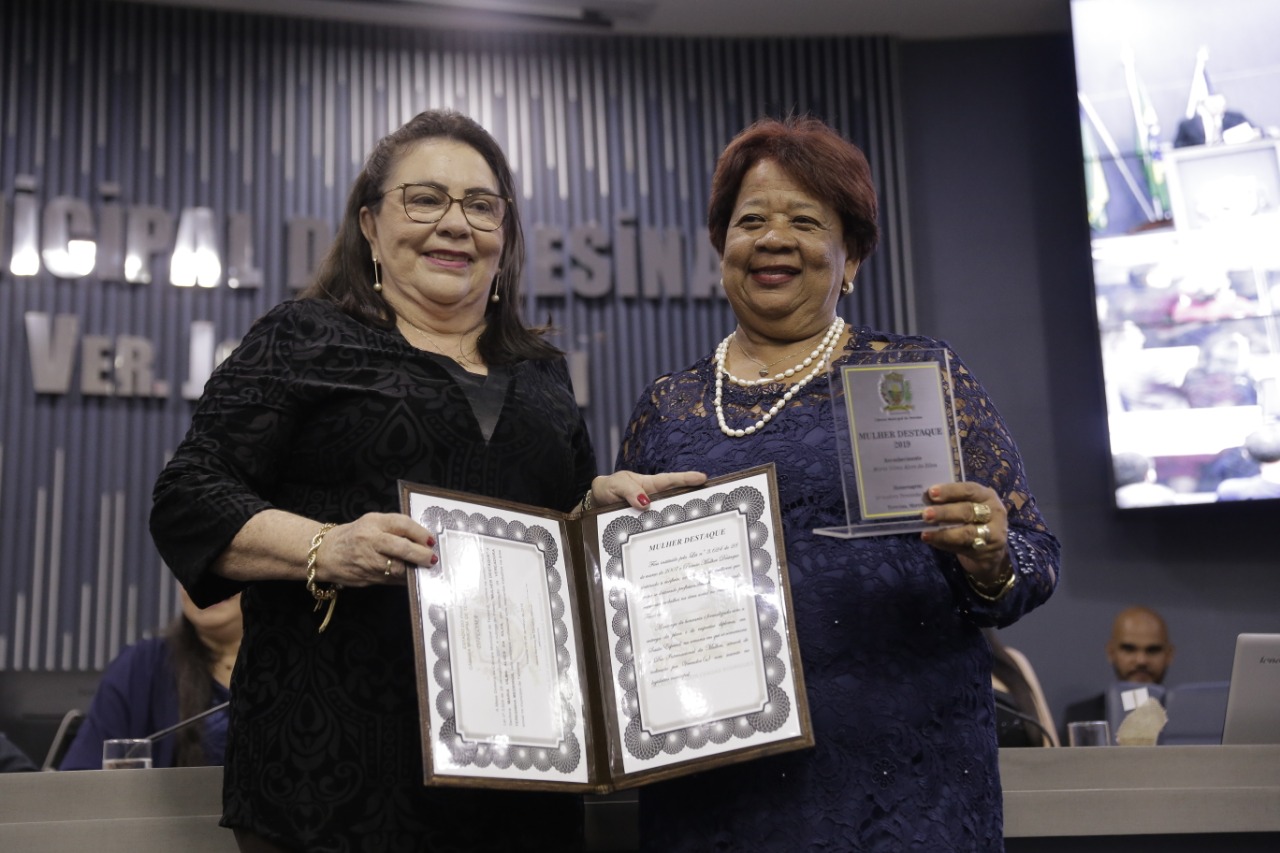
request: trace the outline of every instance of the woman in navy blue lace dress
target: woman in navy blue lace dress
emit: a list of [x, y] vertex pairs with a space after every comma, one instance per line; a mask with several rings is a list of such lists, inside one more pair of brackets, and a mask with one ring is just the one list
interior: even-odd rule
[[870, 350], [946, 347], [936, 340], [844, 326], [836, 304], [877, 242], [876, 199], [867, 163], [861, 152], [815, 118], [759, 121], [734, 140], [722, 155], [713, 181], [708, 224], [738, 326], [713, 355], [654, 382], [641, 396], [616, 465], [642, 473], [695, 468], [715, 477], [771, 460], [776, 467], [800, 650], [816, 742], [814, 750], [784, 754], [646, 787], [640, 798], [643, 846], [649, 851], [1002, 850], [1002, 812], [989, 651], [980, 629], [1009, 624], [1047, 599], [1056, 585], [1060, 548], [1036, 509], [1015, 444], [982, 387], [953, 352], [950, 367], [967, 481], [930, 487], [924, 518], [939, 525], [924, 532], [846, 540], [814, 535], [813, 530], [846, 522], [824, 368]]

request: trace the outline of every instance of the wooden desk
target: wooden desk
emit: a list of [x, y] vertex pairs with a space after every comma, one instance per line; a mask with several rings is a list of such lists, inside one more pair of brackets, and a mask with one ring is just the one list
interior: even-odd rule
[[[1088, 850], [1092, 853], [1149, 849], [1135, 844], [1158, 837], [1160, 851], [1280, 851], [1280, 746], [1164, 746], [1079, 749], [1017, 749], [1001, 751], [1007, 845], [1010, 852]], [[183, 768], [146, 771], [98, 771], [0, 774], [0, 850], [27, 853], [64, 853], [70, 849], [99, 853], [237, 853], [231, 831], [219, 828], [221, 768]], [[635, 850], [635, 792], [626, 792], [614, 798], [588, 798], [589, 850]]]

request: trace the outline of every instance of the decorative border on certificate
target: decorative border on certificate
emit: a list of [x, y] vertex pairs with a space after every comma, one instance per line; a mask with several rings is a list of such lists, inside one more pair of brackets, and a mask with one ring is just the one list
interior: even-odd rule
[[[542, 774], [564, 781], [586, 782], [589, 773], [583, 761], [582, 696], [567, 594], [563, 544], [536, 519], [513, 518], [514, 513], [484, 514], [473, 505], [449, 508], [450, 502], [435, 496], [411, 495], [417, 520], [436, 535], [441, 559], [435, 567], [418, 569], [419, 604], [430, 629], [431, 688], [428, 695], [435, 715], [432, 770], [436, 775], [480, 775], [529, 780]], [[429, 502], [421, 511], [413, 503]]]
[[714, 754], [802, 734], [806, 724], [797, 718], [795, 698], [789, 693], [787, 627], [779, 592], [779, 567], [773, 559], [773, 520], [766, 497], [767, 476], [760, 480], [741, 483], [730, 489], [658, 501], [647, 512], [604, 518], [600, 539], [606, 599], [612, 614], [609, 625], [617, 699], [618, 724], [625, 753], [621, 758], [626, 772], [691, 761], [690, 750]]
[[427, 785], [604, 792], [814, 745], [793, 616], [773, 465], [708, 480], [702, 487], [653, 496], [646, 511], [616, 505], [575, 517], [537, 507], [401, 482], [401, 509], [435, 534], [440, 561], [433, 567], [411, 567], [409, 585], [424, 778]]

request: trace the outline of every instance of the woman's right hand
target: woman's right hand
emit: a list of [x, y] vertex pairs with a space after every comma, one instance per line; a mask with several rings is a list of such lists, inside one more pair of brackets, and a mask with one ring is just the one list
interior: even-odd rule
[[367, 513], [353, 522], [336, 526], [326, 532], [317, 554], [316, 580], [326, 583], [336, 583], [346, 587], [360, 587], [387, 583], [406, 584], [407, 565], [429, 566], [436, 563], [435, 539], [427, 529], [407, 516], [399, 513]]
[[707, 480], [705, 473], [693, 471], [674, 472], [646, 475], [624, 470], [605, 476], [598, 476], [593, 480], [591, 490], [593, 506], [600, 506], [624, 501], [636, 509], [645, 509], [650, 503], [649, 494], [681, 487], [699, 486]]

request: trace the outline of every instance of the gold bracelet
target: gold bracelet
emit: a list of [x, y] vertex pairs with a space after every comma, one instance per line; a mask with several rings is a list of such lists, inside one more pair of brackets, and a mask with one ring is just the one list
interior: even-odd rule
[[593, 491], [589, 488], [581, 500], [580, 505], [582, 512], [590, 512], [594, 505]]
[[306, 589], [315, 598], [316, 602], [313, 612], [318, 611], [325, 600], [329, 603], [328, 609], [317, 633], [323, 633], [330, 621], [336, 604], [337, 595], [341, 588], [340, 584], [335, 583], [325, 587], [316, 582], [316, 565], [319, 549], [326, 533], [335, 527], [335, 523], [324, 523], [312, 538], [307, 558], [306, 573]]
[[[1011, 565], [1008, 579], [998, 580], [992, 584], [982, 584], [974, 579], [973, 575], [966, 572], [966, 576], [971, 587], [978, 596], [989, 601], [996, 601], [1003, 597], [1015, 584], [1018, 575]], [[988, 592], [994, 587], [999, 587], [993, 592]]]

